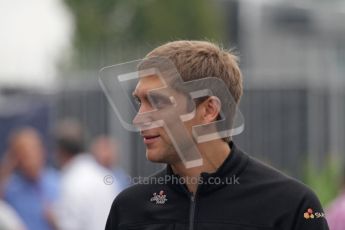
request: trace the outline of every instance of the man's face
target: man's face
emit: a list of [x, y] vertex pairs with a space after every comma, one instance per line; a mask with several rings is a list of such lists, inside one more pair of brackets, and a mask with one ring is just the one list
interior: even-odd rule
[[[147, 159], [153, 162], [167, 163], [170, 164], [175, 163], [181, 161], [178, 156], [170, 138], [166, 132], [163, 127], [159, 127], [140, 131], [143, 138], [144, 143], [146, 146], [146, 153]], [[149, 100], [147, 93], [151, 90], [163, 87], [164, 85], [160, 78], [156, 75], [140, 78], [133, 95], [139, 103], [140, 108], [139, 109], [138, 114], [153, 111], [154, 109]], [[156, 95], [157, 97], [156, 103], [164, 108], [164, 105], [171, 105], [171, 102], [169, 98], [163, 95]], [[187, 107], [186, 100], [182, 95], [174, 91], [172, 95], [176, 101], [180, 104], [180, 108], [184, 106]], [[199, 122], [196, 115], [194, 118], [184, 123], [188, 131], [189, 135], [191, 135], [192, 127]], [[136, 116], [133, 121], [135, 124], [138, 116]]]
[[35, 133], [31, 132], [24, 132], [18, 136], [13, 147], [15, 152], [14, 152], [18, 162], [18, 169], [28, 178], [34, 180], [38, 178], [44, 165], [44, 158], [43, 147], [40, 139]]

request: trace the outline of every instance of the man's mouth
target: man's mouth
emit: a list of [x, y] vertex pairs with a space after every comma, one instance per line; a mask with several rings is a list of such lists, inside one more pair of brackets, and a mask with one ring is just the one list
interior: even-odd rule
[[150, 144], [155, 142], [159, 140], [160, 139], [160, 135], [144, 135], [143, 137], [145, 145], [146, 144]]

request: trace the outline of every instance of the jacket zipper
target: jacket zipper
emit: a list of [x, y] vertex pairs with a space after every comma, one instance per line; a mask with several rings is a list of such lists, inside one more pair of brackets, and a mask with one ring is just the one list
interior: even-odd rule
[[194, 230], [194, 222], [195, 216], [196, 198], [198, 193], [199, 185], [198, 185], [196, 189], [195, 193], [194, 195], [191, 191], [190, 193], [188, 189], [186, 186], [182, 186], [181, 184], [182, 189], [189, 195], [190, 199], [190, 203], [189, 220], [189, 230]]
[[193, 230], [194, 228], [194, 224], [195, 208], [196, 204], [195, 199], [196, 196], [192, 194], [190, 197], [190, 209], [189, 224], [189, 230]]

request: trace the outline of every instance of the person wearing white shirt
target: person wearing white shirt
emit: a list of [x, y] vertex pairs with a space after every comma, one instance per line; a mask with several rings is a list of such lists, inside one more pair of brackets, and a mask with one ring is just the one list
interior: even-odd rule
[[1, 200], [0, 201], [0, 229], [3, 230], [26, 230], [26, 229], [22, 221], [13, 208], [8, 205], [8, 204]]
[[[58, 160], [62, 170], [59, 199], [55, 208], [56, 212], [56, 225], [59, 230], [99, 230], [104, 229], [112, 201], [120, 191], [119, 186], [116, 185], [116, 181], [111, 178], [112, 172], [98, 164], [93, 156], [88, 153], [83, 153], [82, 142], [76, 125], [67, 124], [69, 125], [62, 125], [62, 130], [57, 139], [57, 150]], [[76, 128], [74, 130], [70, 128], [72, 127]]]
[[106, 179], [112, 172], [100, 166], [89, 153], [81, 153], [72, 160], [64, 167], [61, 180], [60, 199], [57, 205], [57, 226], [62, 230], [93, 230], [104, 229], [108, 213], [113, 199], [119, 192], [116, 186], [109, 183]]

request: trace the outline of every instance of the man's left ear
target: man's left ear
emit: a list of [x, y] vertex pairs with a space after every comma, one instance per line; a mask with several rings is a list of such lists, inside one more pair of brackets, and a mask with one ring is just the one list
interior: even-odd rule
[[215, 121], [220, 114], [221, 108], [221, 102], [218, 97], [214, 96], [210, 96], [205, 102], [204, 100], [203, 107], [204, 105], [203, 117], [202, 117], [206, 124], [207, 123]]

